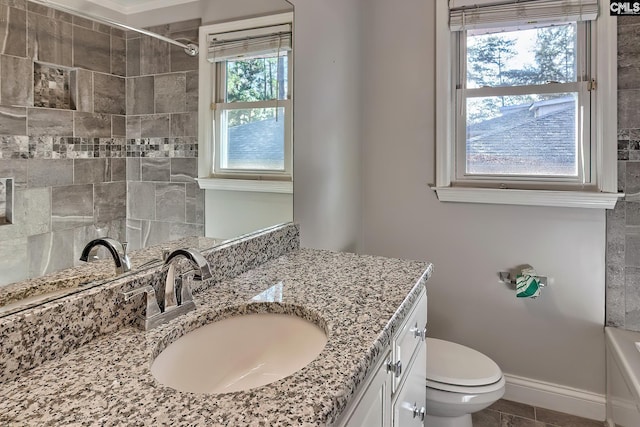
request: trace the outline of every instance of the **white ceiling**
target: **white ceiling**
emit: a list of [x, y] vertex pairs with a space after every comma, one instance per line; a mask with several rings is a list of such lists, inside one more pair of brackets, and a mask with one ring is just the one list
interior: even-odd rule
[[126, 15], [143, 12], [156, 9], [194, 2], [199, 0], [87, 0], [90, 2]]

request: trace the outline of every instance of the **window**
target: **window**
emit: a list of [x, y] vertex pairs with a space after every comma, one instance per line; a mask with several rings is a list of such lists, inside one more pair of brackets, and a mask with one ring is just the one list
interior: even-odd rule
[[199, 93], [211, 93], [210, 103], [200, 105], [200, 118], [206, 127], [201, 129], [201, 141], [207, 141], [206, 149], [201, 156], [200, 169], [206, 168], [206, 175], [210, 178], [227, 178], [266, 181], [292, 181], [292, 28], [291, 13], [209, 26], [201, 28], [201, 40], [205, 39], [208, 53], [204, 66], [205, 74], [199, 78], [205, 89]]
[[437, 122], [438, 165], [436, 189], [440, 200], [563, 206], [613, 207], [617, 199], [615, 112], [612, 120], [600, 106], [610, 104], [609, 110], [615, 110], [615, 90], [610, 92], [606, 83], [600, 88], [601, 79], [615, 81], [615, 58], [613, 70], [604, 63], [602, 47], [609, 43], [611, 29], [605, 26], [608, 16], [598, 18], [598, 0], [530, 0], [525, 2], [484, 0], [438, 0], [438, 19], [447, 19], [448, 29], [440, 25], [438, 36], [447, 43], [438, 42], [438, 64], [448, 63], [446, 70], [438, 70], [438, 104], [445, 112]]
[[254, 172], [269, 172], [282, 173], [289, 172], [285, 164], [285, 147], [289, 146], [290, 135], [285, 130], [291, 110], [287, 83], [288, 57], [287, 51], [282, 52], [218, 62], [218, 98], [216, 104], [216, 158], [215, 173]]
[[591, 183], [590, 110], [590, 75], [588, 68], [586, 50], [587, 28], [574, 22], [555, 26], [488, 33], [484, 31], [464, 31], [459, 34], [460, 52], [465, 59], [457, 86], [461, 104], [456, 117], [456, 137], [457, 149], [456, 180], [502, 182], [552, 179], [569, 183]]

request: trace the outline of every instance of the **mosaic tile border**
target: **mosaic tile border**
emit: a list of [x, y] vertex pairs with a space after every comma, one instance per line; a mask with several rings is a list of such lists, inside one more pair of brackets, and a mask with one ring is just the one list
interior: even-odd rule
[[197, 137], [173, 137], [169, 138], [155, 137], [151, 138], [144, 138], [128, 139], [126, 146], [126, 157], [130, 158], [143, 157], [169, 157], [198, 158], [198, 144]]
[[640, 129], [619, 129], [617, 142], [618, 158], [619, 161], [640, 161]]
[[128, 158], [151, 157], [176, 158], [198, 158], [198, 153], [197, 137], [149, 138], [128, 139], [124, 138], [91, 138], [69, 137], [35, 136], [0, 136], [0, 159], [65, 159], [88, 158]]

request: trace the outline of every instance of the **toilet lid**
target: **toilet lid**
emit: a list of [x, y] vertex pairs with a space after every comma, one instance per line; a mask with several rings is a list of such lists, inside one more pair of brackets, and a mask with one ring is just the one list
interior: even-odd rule
[[427, 338], [427, 380], [447, 384], [463, 386], [480, 386], [494, 383], [502, 379], [502, 372], [496, 363], [484, 354], [465, 346], [447, 341], [433, 338]]

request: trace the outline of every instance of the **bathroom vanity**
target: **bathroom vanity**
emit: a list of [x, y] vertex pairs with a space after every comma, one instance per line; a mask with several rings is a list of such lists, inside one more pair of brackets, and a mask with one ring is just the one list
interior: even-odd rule
[[[0, 398], [0, 425], [59, 425], [80, 424], [103, 425], [285, 425], [306, 426], [333, 425], [420, 425], [425, 403], [425, 366], [426, 282], [432, 271], [431, 263], [298, 248], [298, 226], [288, 224], [202, 252], [210, 264], [214, 277], [194, 293], [196, 309], [146, 332], [132, 325], [144, 302], [134, 299], [125, 303], [121, 293], [158, 280], [158, 272], [148, 271], [0, 320], [0, 366], [3, 370]], [[247, 313], [279, 313], [297, 316], [316, 324], [328, 335], [325, 347], [312, 362], [286, 378], [252, 389], [220, 394], [181, 392], [160, 384], [151, 373], [151, 362], [172, 342], [203, 325]], [[69, 334], [77, 338], [78, 343], [70, 344]], [[33, 339], [35, 346], [20, 345]], [[56, 355], [46, 362], [46, 352]], [[45, 336], [34, 336], [36, 329]]]
[[399, 330], [395, 333], [390, 346], [383, 352], [383, 356], [349, 405], [348, 409], [343, 412], [337, 425], [342, 426], [356, 426], [379, 427], [389, 426], [400, 427], [423, 426], [426, 410], [426, 345], [427, 301], [426, 290], [423, 290]]

